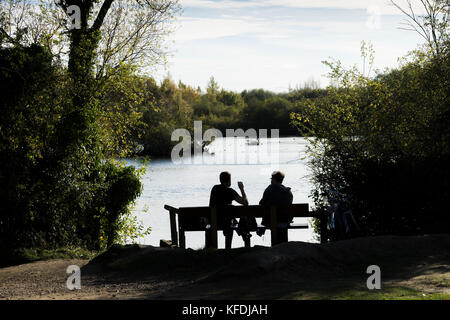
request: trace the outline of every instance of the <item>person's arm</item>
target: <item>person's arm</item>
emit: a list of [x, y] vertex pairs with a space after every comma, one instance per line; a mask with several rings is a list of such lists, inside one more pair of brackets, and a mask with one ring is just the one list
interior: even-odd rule
[[237, 202], [243, 205], [248, 205], [248, 200], [246, 194], [244, 190], [244, 187], [242, 182], [238, 182], [238, 186], [241, 192], [241, 196], [239, 196], [236, 192], [236, 195], [234, 199]]
[[214, 186], [211, 190], [210, 197], [209, 205], [210, 207], [215, 206], [216, 202], [215, 197], [215, 189]]
[[267, 187], [265, 191], [264, 191], [262, 199], [260, 200], [259, 205], [265, 205], [267, 202]]
[[289, 204], [292, 204], [293, 202], [293, 195], [290, 189], [289, 190]]

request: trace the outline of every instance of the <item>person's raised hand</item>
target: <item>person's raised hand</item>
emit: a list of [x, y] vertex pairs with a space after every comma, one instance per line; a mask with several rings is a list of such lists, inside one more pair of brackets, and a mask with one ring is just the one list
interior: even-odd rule
[[240, 181], [236, 184], [238, 184], [239, 189], [242, 189], [240, 190], [244, 189], [244, 187], [243, 182]]

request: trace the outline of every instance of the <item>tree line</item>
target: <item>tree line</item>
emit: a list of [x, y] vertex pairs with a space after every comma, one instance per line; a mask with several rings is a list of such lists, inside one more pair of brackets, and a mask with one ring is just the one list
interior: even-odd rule
[[142, 125], [135, 136], [135, 142], [143, 147], [135, 151], [137, 155], [161, 156], [170, 156], [171, 149], [177, 142], [171, 140], [171, 133], [178, 128], [186, 128], [192, 132], [194, 121], [202, 121], [204, 129], [215, 128], [221, 131], [225, 135], [225, 129], [279, 129], [282, 136], [303, 134], [291, 123], [290, 114], [294, 112], [301, 112], [301, 106], [297, 102], [307, 99], [314, 99], [327, 94], [325, 89], [304, 87], [285, 93], [276, 93], [262, 89], [245, 90], [240, 93], [221, 89], [215, 78], [211, 77], [205, 90], [187, 85], [180, 81], [176, 83], [168, 77], [159, 84], [151, 77], [144, 80], [145, 101], [139, 110], [142, 114]]

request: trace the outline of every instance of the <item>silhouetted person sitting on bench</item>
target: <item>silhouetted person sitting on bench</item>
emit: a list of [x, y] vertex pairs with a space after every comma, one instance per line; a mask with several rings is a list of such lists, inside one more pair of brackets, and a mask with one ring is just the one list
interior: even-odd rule
[[[272, 173], [271, 179], [271, 183], [265, 190], [262, 198], [259, 203], [261, 205], [267, 206], [276, 205], [288, 205], [292, 204], [293, 200], [293, 196], [290, 188], [286, 187], [282, 184], [285, 176], [281, 171], [276, 171]], [[288, 232], [287, 228], [279, 228], [277, 234], [278, 243], [284, 242], [288, 242]], [[277, 222], [278, 226], [289, 225], [292, 221], [292, 217], [285, 216], [278, 214], [277, 217]], [[261, 224], [266, 227], [270, 227], [270, 216], [264, 216]], [[263, 228], [258, 230], [258, 235], [262, 236], [265, 232], [265, 228]]]
[[[231, 249], [231, 245], [232, 241], [233, 233], [232, 225], [236, 225], [237, 221], [233, 218], [227, 217], [227, 214], [220, 207], [224, 206], [229, 205], [234, 201], [244, 205], [248, 205], [247, 197], [245, 193], [243, 183], [238, 181], [238, 186], [241, 192], [241, 196], [233, 189], [231, 187], [231, 174], [228, 172], [222, 172], [219, 177], [221, 184], [214, 186], [211, 191], [210, 200], [209, 206], [219, 208], [217, 216], [217, 224], [219, 229], [223, 229], [223, 233], [225, 237], [225, 249]], [[209, 237], [205, 238], [209, 240]]]

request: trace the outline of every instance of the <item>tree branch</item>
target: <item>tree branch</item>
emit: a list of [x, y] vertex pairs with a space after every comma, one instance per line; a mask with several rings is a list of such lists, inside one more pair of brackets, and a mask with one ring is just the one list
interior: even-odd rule
[[102, 25], [107, 13], [109, 10], [114, 0], [105, 0], [91, 28], [92, 31], [98, 31]]

